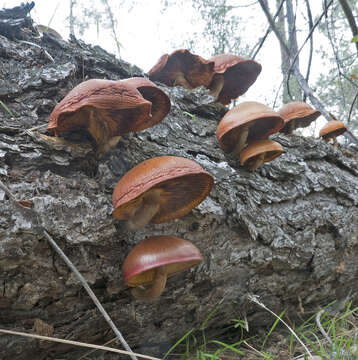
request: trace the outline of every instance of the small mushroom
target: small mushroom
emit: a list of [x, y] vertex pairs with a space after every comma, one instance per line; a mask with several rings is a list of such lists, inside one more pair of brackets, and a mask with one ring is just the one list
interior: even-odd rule
[[211, 94], [215, 97], [216, 101], [225, 105], [229, 104], [231, 100], [243, 95], [256, 80], [261, 71], [262, 68], [260, 64], [253, 60], [247, 60], [239, 56], [228, 54], [220, 54], [209, 59], [215, 62], [214, 70], [215, 74], [209, 87]]
[[60, 103], [57, 104], [50, 116], [50, 120], [48, 126], [48, 130], [58, 135], [75, 131], [86, 130], [96, 142], [98, 153], [104, 153], [117, 144], [120, 136], [126, 133], [136, 131], [145, 127], [151, 117], [151, 102], [145, 99], [136, 88], [124, 82], [98, 79], [93, 79], [81, 83], [71, 90]]
[[214, 62], [206, 60], [197, 55], [192, 54], [189, 50], [183, 49], [179, 49], [170, 54], [165, 54], [158, 60], [157, 64], [148, 71], [149, 78], [154, 81], [158, 81], [169, 86], [181, 86], [190, 90], [200, 86], [209, 86], [213, 76]]
[[336, 120], [331, 120], [326, 123], [321, 129], [319, 133], [320, 137], [327, 142], [331, 139], [332, 139], [334, 144], [336, 144], [336, 137], [343, 134], [347, 129], [343, 122]]
[[184, 216], [204, 200], [209, 193], [213, 185], [213, 177], [194, 161], [185, 158], [172, 156], [161, 156], [144, 161], [133, 168], [122, 177], [118, 182], [113, 192], [112, 199], [113, 205], [115, 209], [112, 214], [114, 218], [121, 220], [126, 220], [128, 229], [136, 229], [144, 226], [150, 222], [156, 224], [161, 223]]
[[278, 112], [285, 122], [284, 126], [281, 128], [280, 132], [287, 134], [292, 134], [293, 131], [298, 128], [302, 128], [307, 127], [321, 115], [321, 113], [313, 108], [309, 105], [303, 102], [298, 101], [296, 102], [291, 102], [282, 106], [282, 107]]
[[220, 146], [225, 152], [230, 153], [235, 157], [238, 158], [242, 149], [243, 149], [248, 142], [264, 139], [276, 132], [283, 126], [284, 122], [280, 115], [265, 105], [257, 102], [243, 102], [230, 110], [221, 120], [217, 128], [216, 133]]
[[262, 140], [251, 142], [246, 148], [244, 148], [240, 154], [240, 161], [241, 165], [245, 165], [249, 170], [253, 171], [263, 165], [263, 163], [271, 161], [282, 154], [283, 150], [281, 144], [269, 139]]
[[[133, 287], [132, 292], [133, 296], [138, 300], [151, 301], [159, 297], [165, 288], [167, 277], [171, 276], [197, 265], [202, 262], [202, 257], [199, 250], [190, 242], [174, 236], [153, 236], [142, 241], [133, 248], [124, 261], [122, 269], [124, 279], [128, 286]], [[143, 286], [151, 284], [151, 287], [145, 289]]]
[[158, 123], [164, 119], [170, 111], [171, 105], [170, 100], [167, 94], [151, 81], [145, 78], [139, 77], [134, 77], [122, 81], [122, 83], [126, 83], [136, 88], [140, 92], [144, 99], [148, 100], [152, 103], [151, 112], [152, 116], [148, 120], [148, 121], [142, 124], [142, 126], [138, 127], [136, 131], [142, 130], [152, 126]]

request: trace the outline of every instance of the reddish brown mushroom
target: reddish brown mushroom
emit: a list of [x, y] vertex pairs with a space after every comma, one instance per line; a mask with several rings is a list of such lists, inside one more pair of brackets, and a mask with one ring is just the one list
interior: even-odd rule
[[215, 74], [209, 87], [211, 94], [215, 97], [217, 101], [225, 105], [229, 104], [231, 100], [243, 95], [256, 80], [261, 71], [262, 68], [260, 64], [253, 60], [247, 60], [239, 56], [228, 54], [221, 54], [211, 58], [215, 63], [214, 70]]
[[[124, 280], [130, 287], [134, 287], [132, 291], [133, 296], [139, 300], [150, 301], [159, 297], [165, 288], [167, 277], [168, 277], [202, 263], [202, 257], [199, 250], [190, 242], [174, 236], [153, 236], [142, 241], [137, 245], [133, 249], [125, 259], [122, 269]], [[139, 286], [152, 284], [150, 288], [144, 289]]]
[[332, 120], [328, 122], [320, 129], [319, 136], [325, 140], [327, 143], [331, 138], [333, 141], [335, 145], [336, 143], [336, 137], [342, 134], [347, 130], [346, 127], [343, 122], [336, 120]]
[[154, 125], [158, 123], [164, 119], [170, 111], [171, 105], [170, 100], [166, 93], [151, 81], [147, 79], [140, 77], [134, 77], [121, 81], [136, 88], [141, 94], [143, 98], [151, 102], [152, 106], [151, 110], [152, 116], [148, 121], [142, 124], [142, 126], [137, 128], [137, 131], [145, 129]]
[[151, 80], [161, 82], [169, 86], [182, 86], [187, 89], [193, 89], [200, 86], [209, 86], [213, 76], [214, 62], [206, 60], [199, 56], [192, 54], [189, 50], [183, 49], [179, 49], [170, 54], [163, 55], [158, 61], [156, 65], [149, 70], [148, 75]]
[[303, 102], [298, 101], [296, 102], [291, 102], [282, 106], [282, 107], [279, 111], [280, 116], [284, 119], [285, 125], [281, 128], [280, 132], [287, 134], [291, 134], [295, 129], [300, 128], [307, 127], [321, 115], [321, 113], [313, 108], [309, 105]]
[[281, 144], [269, 139], [262, 140], [251, 142], [246, 148], [244, 148], [240, 154], [240, 161], [241, 165], [245, 165], [248, 169], [252, 171], [263, 165], [263, 163], [271, 161], [282, 154], [283, 150]]
[[123, 134], [145, 128], [145, 124], [149, 122], [151, 115], [151, 101], [145, 100], [136, 88], [124, 82], [98, 79], [93, 79], [81, 83], [69, 92], [61, 102], [57, 104], [50, 116], [50, 120], [48, 126], [48, 130], [53, 132], [57, 135], [74, 131], [83, 130], [88, 131], [97, 144], [97, 151], [100, 153], [105, 152], [115, 145]]
[[133, 168], [123, 176], [117, 184], [112, 195], [112, 200], [114, 208], [113, 215], [116, 219], [127, 221], [127, 228], [134, 229], [144, 226], [150, 222], [156, 224], [161, 223], [184, 216], [204, 200], [209, 193], [213, 185], [213, 177], [194, 161], [185, 158], [172, 156], [161, 156], [144, 161]]
[[264, 139], [276, 132], [283, 126], [284, 122], [277, 112], [264, 105], [257, 102], [244, 102], [229, 110], [218, 125], [216, 133], [219, 143], [223, 150], [228, 153], [232, 153], [233, 156], [238, 157], [241, 151], [248, 142]]

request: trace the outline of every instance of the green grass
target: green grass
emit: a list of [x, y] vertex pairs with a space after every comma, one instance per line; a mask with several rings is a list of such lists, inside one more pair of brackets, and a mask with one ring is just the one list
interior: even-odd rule
[[0, 100], [0, 104], [2, 108], [3, 106], [3, 110], [4, 108], [8, 114], [12, 117], [14, 117], [14, 116], [10, 109]]
[[232, 332], [237, 338], [235, 342], [229, 344], [220, 339], [209, 339], [207, 336], [208, 322], [220, 308], [222, 301], [213, 309], [198, 328], [192, 328], [173, 345], [162, 359], [201, 360], [209, 359], [214, 360], [236, 359], [255, 360], [273, 360], [277, 359], [298, 360], [320, 360], [358, 360], [358, 307], [353, 308], [349, 301], [343, 309], [331, 311], [335, 304], [330, 304], [326, 308], [310, 317], [297, 326], [288, 320], [284, 321], [283, 317], [288, 318], [286, 312], [282, 311], [278, 316], [261, 304], [265, 309], [273, 315], [274, 319], [272, 326], [265, 330], [265, 335], [250, 337], [246, 333], [247, 325], [246, 320], [238, 319], [232, 319]]

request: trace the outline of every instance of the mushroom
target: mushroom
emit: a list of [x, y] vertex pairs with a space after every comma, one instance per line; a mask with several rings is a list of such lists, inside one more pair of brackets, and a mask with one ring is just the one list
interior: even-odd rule
[[141, 127], [137, 128], [137, 131], [150, 127], [158, 123], [164, 119], [170, 111], [171, 105], [168, 95], [155, 84], [151, 81], [145, 78], [139, 77], [134, 77], [121, 81], [136, 88], [140, 92], [144, 99], [148, 100], [152, 103], [151, 114], [151, 118], [147, 122], [143, 123]]
[[213, 76], [214, 62], [206, 60], [199, 56], [192, 54], [189, 50], [183, 49], [179, 49], [170, 54], [165, 54], [158, 60], [157, 64], [148, 71], [149, 78], [154, 81], [158, 81], [169, 86], [182, 86], [185, 88], [190, 90], [200, 86], [209, 86]]
[[251, 143], [245, 148], [244, 148], [240, 154], [240, 161], [241, 165], [247, 166], [249, 170], [253, 171], [262, 166], [264, 162], [268, 162], [274, 159], [282, 154], [283, 150], [281, 144], [269, 139], [265, 139], [263, 140], [255, 141]]
[[136, 229], [144, 226], [150, 222], [156, 224], [161, 223], [184, 216], [204, 200], [209, 193], [213, 185], [213, 177], [194, 161], [185, 158], [172, 156], [161, 156], [144, 161], [133, 168], [122, 177], [118, 182], [113, 192], [112, 199], [113, 205], [115, 209], [112, 214], [114, 218], [121, 220], [126, 220], [128, 229]]
[[257, 62], [253, 60], [247, 60], [239, 56], [228, 54], [220, 54], [209, 59], [215, 62], [214, 70], [215, 74], [209, 86], [210, 92], [215, 98], [217, 102], [219, 102], [225, 105], [229, 104], [231, 100], [243, 95], [256, 80], [262, 69], [261, 65]]
[[[202, 257], [198, 248], [188, 241], [174, 236], [155, 236], [145, 239], [135, 246], [126, 258], [123, 264], [122, 269], [124, 280], [130, 287], [134, 287], [131, 292], [136, 299], [147, 301], [151, 301], [159, 297], [162, 293], [165, 287], [167, 278], [168, 277], [202, 263]], [[153, 285], [146, 289], [140, 288], [144, 285], [149, 285]]]
[[298, 128], [308, 127], [311, 123], [317, 119], [321, 114], [318, 110], [316, 110], [309, 105], [304, 102], [296, 101], [298, 102], [291, 102], [282, 106], [282, 107], [278, 112], [285, 122], [284, 126], [281, 128], [280, 132], [287, 134], [292, 134], [293, 131]]
[[50, 116], [50, 120], [47, 129], [57, 135], [74, 131], [86, 130], [96, 142], [98, 153], [104, 153], [117, 144], [120, 136], [126, 133], [143, 129], [148, 122], [151, 116], [151, 102], [145, 99], [136, 88], [124, 82], [98, 79], [93, 79], [81, 83], [71, 90], [60, 103], [57, 104]]
[[336, 144], [336, 137], [342, 134], [347, 130], [346, 127], [343, 122], [336, 120], [331, 120], [326, 123], [321, 129], [319, 133], [320, 137], [327, 142], [331, 139], [332, 139], [334, 144]]
[[220, 145], [225, 152], [232, 153], [233, 156], [238, 158], [241, 151], [248, 142], [264, 139], [276, 132], [283, 126], [284, 122], [278, 113], [263, 104], [256, 102], [243, 102], [230, 110], [222, 119], [217, 127], [216, 134]]

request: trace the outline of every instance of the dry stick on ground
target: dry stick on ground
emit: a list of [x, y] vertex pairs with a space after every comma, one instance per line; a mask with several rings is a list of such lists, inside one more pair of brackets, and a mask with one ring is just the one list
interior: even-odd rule
[[106, 346], [90, 344], [86, 343], [69, 340], [52, 337], [38, 335], [2, 329], [0, 329], [0, 333], [15, 335], [26, 337], [34, 338], [36, 339], [67, 344], [84, 347], [91, 348], [98, 350], [102, 350], [116, 353], [130, 355], [130, 356], [134, 355], [144, 359], [155, 360], [161, 360], [158, 358], [149, 356], [117, 349], [111, 348]]
[[118, 329], [117, 328], [106, 311], [101, 304], [98, 299], [89, 286], [85, 279], [80, 273], [75, 266], [63, 252], [46, 230], [46, 229], [39, 225], [38, 214], [33, 210], [20, 205], [16, 198], [2, 181], [0, 179], [0, 188], [4, 191], [16, 208], [32, 222], [37, 230], [44, 235], [52, 247], [56, 251], [79, 280], [111, 328], [124, 347], [131, 355], [132, 360], [138, 360]]
[[277, 315], [271, 310], [264, 305], [259, 299], [258, 296], [254, 295], [249, 295], [247, 299], [255, 303], [260, 306], [264, 309], [270, 313], [285, 325], [292, 334], [303, 347], [311, 359], [313, 359], [313, 356], [307, 347], [298, 336], [294, 331], [282, 318]]
[[[305, 79], [298, 69], [296, 65], [293, 61], [293, 57], [290, 51], [275, 25], [267, 7], [266, 8], [265, 0], [258, 0], [260, 4], [262, 9], [265, 14], [270, 25], [273, 31], [287, 54], [291, 58], [292, 68], [293, 72], [298, 82], [302, 89], [309, 98], [314, 107], [321, 112], [321, 114], [325, 117], [327, 121], [330, 121], [332, 118], [329, 113], [324, 107], [324, 106], [318, 98], [316, 98], [311, 89], [308, 85]], [[358, 140], [348, 129], [343, 135], [351, 141], [358, 145]]]

